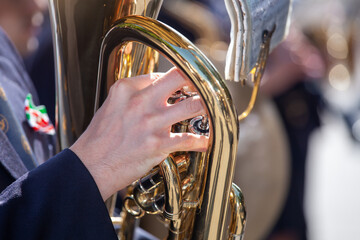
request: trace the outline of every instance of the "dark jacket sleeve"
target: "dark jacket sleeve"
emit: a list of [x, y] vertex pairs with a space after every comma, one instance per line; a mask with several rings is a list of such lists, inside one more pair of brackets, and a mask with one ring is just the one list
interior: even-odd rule
[[0, 239], [34, 239], [38, 240], [45, 239], [117, 239], [114, 229], [99, 191], [92, 177], [86, 168], [76, 155], [68, 149], [63, 151], [37, 168], [24, 175], [1, 193], [0, 198]]

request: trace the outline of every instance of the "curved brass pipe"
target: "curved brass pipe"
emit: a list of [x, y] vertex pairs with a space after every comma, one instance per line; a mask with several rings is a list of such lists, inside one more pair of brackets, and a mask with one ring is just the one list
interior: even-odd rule
[[[254, 84], [252, 93], [250, 101], [245, 111], [239, 115], [238, 119], [240, 121], [246, 118], [251, 112], [252, 111], [256, 101], [258, 92], [259, 91], [260, 83], [264, 73], [269, 53], [272, 34], [275, 30], [276, 26], [275, 25], [271, 32], [264, 31], [263, 36], [263, 42], [260, 47], [260, 52], [256, 66], [254, 67], [249, 75], [252, 77], [252, 81]], [[245, 84], [245, 80], [241, 83]]]
[[106, 85], [108, 63], [107, 60], [112, 52], [118, 45], [122, 46], [129, 42], [139, 42], [157, 50], [164, 55], [192, 81], [198, 92], [201, 96], [207, 109], [207, 114], [210, 120], [211, 134], [210, 138], [212, 143], [210, 149], [207, 153], [208, 162], [206, 178], [203, 189], [203, 195], [199, 197], [199, 206], [196, 216], [193, 236], [192, 239], [223, 239], [227, 230], [225, 222], [229, 201], [229, 197], [235, 162], [236, 151], [238, 140], [238, 121], [236, 111], [231, 99], [230, 94], [219, 73], [201, 52], [190, 42], [174, 30], [155, 20], [148, 18], [137, 16], [129, 16], [119, 20], [104, 38], [101, 50], [96, 99], [96, 108], [102, 104], [106, 97], [108, 89]]
[[243, 238], [246, 221], [246, 213], [245, 209], [244, 198], [242, 193], [240, 189], [237, 185], [233, 183], [230, 195], [230, 203], [232, 211], [231, 219], [229, 227], [229, 240], [240, 240]]
[[180, 182], [180, 177], [176, 165], [172, 157], [167, 157], [160, 165], [161, 171], [164, 178], [165, 186], [165, 197], [166, 201], [164, 209], [164, 217], [170, 220], [170, 228], [169, 239], [176, 239], [180, 232], [181, 224], [181, 213], [182, 209], [183, 201]]

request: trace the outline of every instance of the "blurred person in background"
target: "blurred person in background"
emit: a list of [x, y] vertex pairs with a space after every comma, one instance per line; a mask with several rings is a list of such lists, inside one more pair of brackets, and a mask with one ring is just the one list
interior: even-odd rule
[[272, 231], [267, 239], [272, 240], [303, 240], [307, 239], [307, 223], [304, 208], [305, 177], [306, 173], [306, 160], [308, 152], [310, 136], [314, 130], [320, 126], [319, 110], [322, 101], [320, 93], [313, 83], [321, 80], [325, 70], [324, 61], [318, 49], [310, 43], [296, 26], [296, 21], [294, 21], [289, 35], [287, 39], [271, 53], [262, 83], [260, 93], [268, 96], [272, 98], [280, 114], [282, 122], [285, 128], [290, 150], [291, 158], [291, 168], [289, 189], [286, 200], [281, 213]]
[[26, 69], [29, 74], [35, 88], [38, 94], [39, 99], [42, 104], [46, 106], [51, 122], [55, 123], [55, 78], [54, 61], [52, 43], [51, 29], [47, 4], [47, 0], [0, 0], [0, 25], [4, 30], [16, 48], [18, 52], [24, 61]]
[[36, 34], [38, 33], [40, 25], [42, 24], [42, 12], [46, 6], [44, 2], [46, 0], [0, 0], [0, 25], [4, 30], [8, 36], [15, 46], [19, 53], [22, 57], [26, 57], [36, 49], [38, 45], [36, 39]]
[[[313, 44], [321, 51], [325, 64], [325, 73], [322, 81], [317, 83], [324, 103], [324, 107], [320, 114], [321, 127], [315, 131], [310, 138], [305, 191], [305, 207], [308, 225], [308, 235], [310, 239], [352, 239], [360, 234], [358, 223], [360, 191], [358, 187], [360, 167], [359, 127], [360, 123], [360, 37], [359, 24], [360, 2], [356, 0], [335, 0], [331, 1], [317, 0], [299, 2], [298, 15], [298, 23], [304, 33]], [[340, 203], [342, 207], [338, 207]]]
[[56, 89], [55, 85], [55, 67], [53, 51], [53, 46], [51, 29], [51, 25], [49, 16], [49, 12], [47, 8], [47, 0], [39, 0], [42, 1], [46, 1], [42, 5], [42, 11], [37, 14], [40, 22], [42, 23], [39, 31], [34, 41], [38, 47], [29, 55], [25, 56], [24, 60], [26, 69], [29, 74], [36, 89], [38, 93], [39, 98], [42, 104], [46, 106], [49, 117], [52, 122], [55, 122], [55, 103], [56, 105], [55, 93]]
[[[23, 59], [19, 58], [28, 56], [36, 49], [37, 45], [36, 35], [39, 31], [42, 20], [41, 12], [45, 9], [44, 0], [0, 0], [0, 26], [16, 49], [6, 49], [12, 44], [5, 45], [2, 53], [5, 55], [8, 51], [10, 56], [14, 55], [13, 60], [20, 64], [14, 69], [10, 67], [4, 67], [3, 71], [7, 72], [1, 76], [1, 86], [4, 90], [12, 105], [14, 114], [18, 118], [33, 151], [36, 158], [41, 164], [54, 154], [54, 135], [42, 134], [33, 130], [29, 125], [27, 121], [24, 109], [24, 102], [28, 94], [31, 94], [34, 105], [41, 105], [35, 88], [31, 80], [23, 69], [24, 66]], [[6, 74], [13, 76], [15, 71], [18, 72], [14, 81], [9, 81]], [[3, 58], [4, 64], [9, 62]], [[15, 54], [9, 53], [13, 50], [16, 52]]]
[[[269, 238], [274, 239], [351, 239], [359, 234], [356, 222], [360, 209], [357, 204], [360, 194], [352, 185], [359, 181], [358, 174], [360, 167], [358, 161], [360, 155], [359, 146], [359, 124], [360, 120], [359, 107], [360, 103], [359, 60], [359, 32], [357, 26], [359, 19], [359, 1], [318, 1], [298, 1], [294, 8], [293, 30], [287, 40], [272, 53], [261, 88], [262, 93], [272, 96], [277, 105], [286, 128], [291, 148], [292, 158], [292, 175], [288, 198], [279, 220]], [[344, 207], [340, 208], [336, 207], [340, 202]]]

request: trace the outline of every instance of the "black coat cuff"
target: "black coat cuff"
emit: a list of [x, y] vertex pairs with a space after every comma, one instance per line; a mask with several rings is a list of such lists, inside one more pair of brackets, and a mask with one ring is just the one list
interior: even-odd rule
[[66, 149], [37, 168], [24, 175], [0, 194], [0, 239], [113, 239], [117, 239], [115, 232], [106, 208], [96, 184], [90, 173], [77, 156], [71, 150]]

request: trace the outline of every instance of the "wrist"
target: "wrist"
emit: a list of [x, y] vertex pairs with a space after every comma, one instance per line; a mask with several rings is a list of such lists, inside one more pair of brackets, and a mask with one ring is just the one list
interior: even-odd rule
[[111, 179], [112, 175], [111, 172], [111, 168], [105, 164], [100, 164], [96, 161], [97, 157], [85, 149], [80, 147], [76, 143], [68, 149], [74, 152], [87, 169], [95, 182], [100, 193], [104, 201], [108, 199], [113, 193], [117, 191], [115, 187], [111, 185], [113, 182]]

